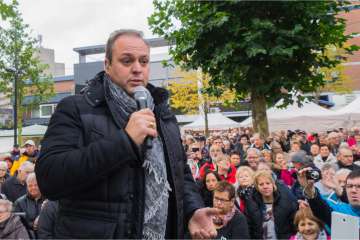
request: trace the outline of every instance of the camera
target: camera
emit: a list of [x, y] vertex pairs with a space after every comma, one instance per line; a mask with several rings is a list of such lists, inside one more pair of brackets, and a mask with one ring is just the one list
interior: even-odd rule
[[308, 170], [306, 173], [306, 178], [309, 180], [319, 181], [321, 178], [321, 174], [320, 170], [316, 169], [310, 169], [312, 170]]

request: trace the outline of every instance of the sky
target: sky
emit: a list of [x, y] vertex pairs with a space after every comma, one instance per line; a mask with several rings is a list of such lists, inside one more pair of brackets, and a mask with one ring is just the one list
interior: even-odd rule
[[145, 38], [153, 37], [147, 23], [147, 17], [151, 15], [153, 11], [152, 0], [19, 0], [19, 8], [24, 20], [32, 30], [34, 36], [42, 35], [42, 46], [46, 48], [50, 48], [55, 50], [55, 61], [65, 63], [65, 70], [66, 74], [73, 74], [73, 64], [78, 62], [78, 54], [72, 48], [82, 47], [101, 44], [105, 44], [107, 38], [112, 31], [123, 28], [130, 28], [140, 30], [144, 32]]

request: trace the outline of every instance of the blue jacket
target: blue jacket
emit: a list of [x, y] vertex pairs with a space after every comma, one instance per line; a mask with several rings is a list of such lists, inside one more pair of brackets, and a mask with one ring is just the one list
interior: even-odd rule
[[331, 212], [333, 211], [349, 215], [354, 216], [360, 217], [360, 210], [358, 209], [353, 208], [350, 204], [347, 203], [337, 202], [330, 199], [323, 199], [319, 193], [320, 192], [316, 189], [315, 197], [312, 199], [308, 199], [309, 204], [315, 216], [317, 217], [327, 224], [327, 225], [331, 227]]

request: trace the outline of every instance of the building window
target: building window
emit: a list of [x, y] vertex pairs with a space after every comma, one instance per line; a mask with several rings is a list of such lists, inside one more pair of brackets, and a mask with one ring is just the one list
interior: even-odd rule
[[40, 108], [40, 118], [50, 118], [53, 113], [54, 113], [56, 105], [54, 104], [47, 104], [45, 105], [41, 105]]

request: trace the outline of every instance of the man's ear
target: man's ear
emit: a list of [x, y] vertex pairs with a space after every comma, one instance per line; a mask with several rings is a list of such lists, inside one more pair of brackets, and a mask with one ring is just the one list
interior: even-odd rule
[[106, 74], [107, 73], [108, 73], [110, 66], [110, 62], [106, 57], [105, 59], [104, 66]]

